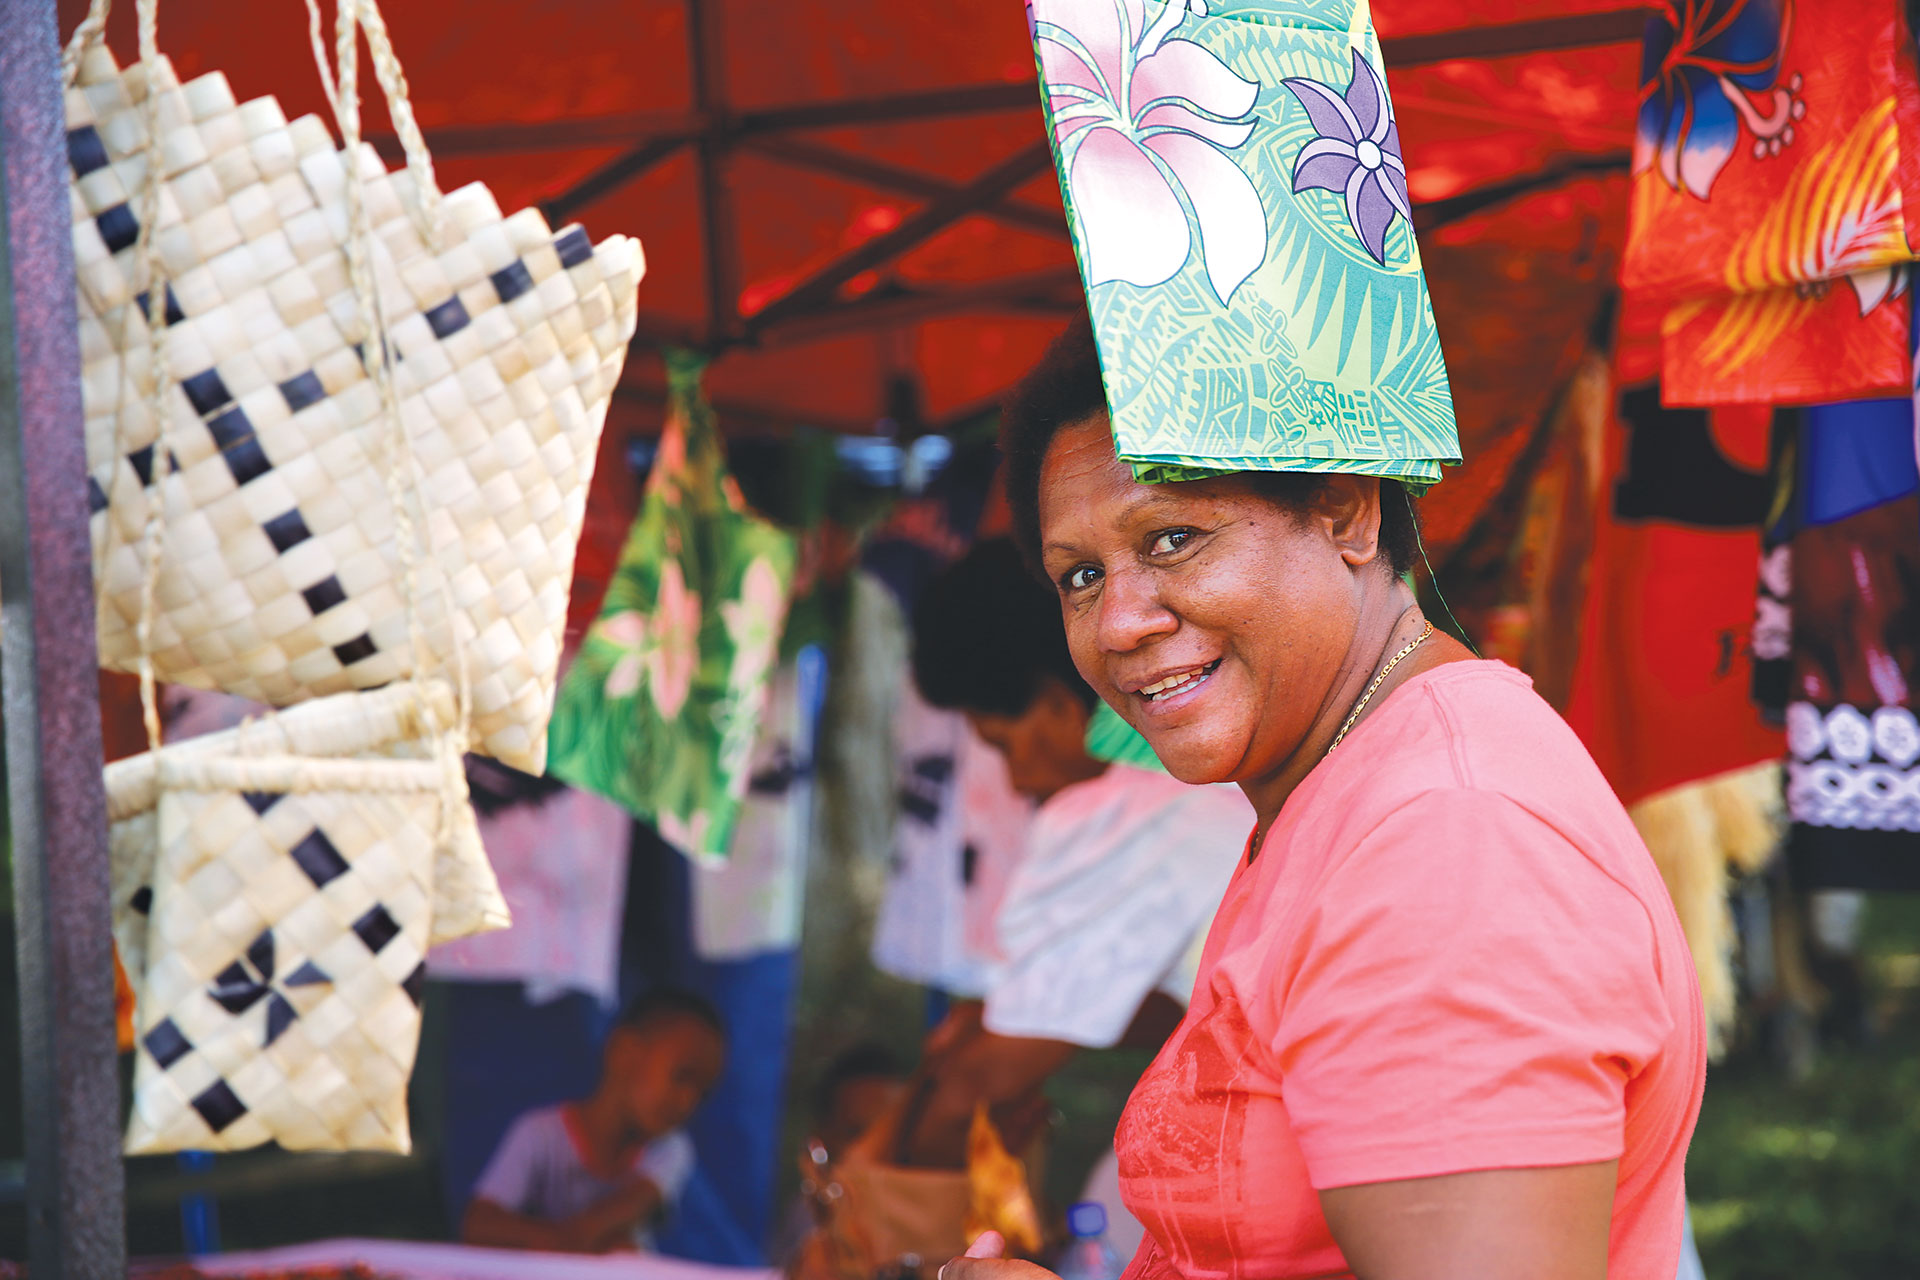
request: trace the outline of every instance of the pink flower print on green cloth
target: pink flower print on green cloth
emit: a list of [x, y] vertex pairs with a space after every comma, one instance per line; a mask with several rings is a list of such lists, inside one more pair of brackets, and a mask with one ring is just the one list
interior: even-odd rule
[[1029, 17], [1058, 177], [1093, 322], [1118, 456], [1149, 484], [1253, 470], [1373, 475], [1425, 488], [1460, 457], [1450, 389], [1410, 216], [1404, 158], [1366, 0], [1029, 0]]
[[688, 589], [679, 561], [669, 559], [661, 568], [656, 614], [653, 621], [654, 641], [647, 652], [648, 689], [655, 707], [662, 719], [675, 720], [686, 703], [700, 658], [701, 601], [698, 593]]
[[627, 610], [605, 616], [597, 624], [599, 637], [609, 650], [618, 652], [604, 683], [604, 694], [610, 698], [629, 698], [639, 689], [646, 655], [647, 628], [645, 614], [635, 610]]
[[665, 838], [693, 857], [724, 856], [748, 782], [748, 766], [778, 655], [796, 557], [795, 539], [749, 511], [725, 469], [718, 434], [698, 383], [700, 360], [676, 353], [669, 356], [671, 412], [639, 510], [602, 608], [561, 687], [551, 727], [550, 773], [577, 786], [607, 796], [657, 825]]
[[1199, 44], [1171, 36], [1187, 12], [1206, 13], [1203, 0], [1170, 0], [1149, 21], [1147, 0], [1055, 0], [1033, 27], [1046, 62], [1055, 141], [1066, 161], [1067, 185], [1082, 215], [1089, 284], [1123, 280], [1142, 287], [1162, 284], [1186, 265], [1193, 248], [1182, 194], [1194, 210], [1211, 288], [1223, 303], [1264, 260], [1267, 244], [1267, 219], [1254, 185], [1227, 154], [1247, 141], [1255, 126], [1247, 118], [1260, 89]]

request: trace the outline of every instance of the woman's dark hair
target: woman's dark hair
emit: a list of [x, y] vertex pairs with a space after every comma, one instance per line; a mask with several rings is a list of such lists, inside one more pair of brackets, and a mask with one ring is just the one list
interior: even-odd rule
[[1091, 706], [1096, 697], [1075, 668], [1067, 646], [1057, 594], [1028, 574], [1013, 543], [999, 537], [977, 543], [964, 557], [942, 571], [921, 590], [911, 619], [913, 675], [922, 697], [937, 708], [1016, 716], [1030, 709], [1046, 677], [1057, 679]]
[[[1107, 404], [1091, 325], [1078, 319], [1051, 344], [1038, 363], [1017, 386], [1004, 407], [1001, 442], [1015, 540], [1030, 569], [1039, 572], [1041, 544], [1038, 511], [1040, 478], [1047, 450], [1060, 428], [1106, 412]], [[1396, 577], [1407, 574], [1420, 557], [1418, 523], [1411, 495], [1398, 480], [1380, 481], [1381, 524], [1378, 538], [1381, 556]], [[1280, 506], [1301, 511], [1321, 486], [1324, 477], [1306, 473], [1245, 472], [1257, 491]]]

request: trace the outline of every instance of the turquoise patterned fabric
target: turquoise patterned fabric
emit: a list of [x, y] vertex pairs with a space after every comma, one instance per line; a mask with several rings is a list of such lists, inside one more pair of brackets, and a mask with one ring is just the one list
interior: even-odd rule
[[1248, 470], [1343, 472], [1391, 477], [1425, 488], [1460, 455], [1446, 371], [1414, 234], [1399, 138], [1366, 0], [1028, 0], [1058, 172], [1100, 351], [1118, 453], [1144, 482]]
[[1099, 702], [1090, 720], [1086, 740], [1087, 751], [1094, 759], [1162, 772], [1167, 770], [1143, 736], [1105, 702]]

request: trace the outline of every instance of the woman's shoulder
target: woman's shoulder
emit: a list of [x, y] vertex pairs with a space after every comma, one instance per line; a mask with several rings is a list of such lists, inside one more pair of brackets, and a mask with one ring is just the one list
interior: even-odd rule
[[[1446, 813], [1455, 825], [1467, 814], [1508, 825], [1537, 823], [1641, 891], [1651, 889], [1652, 862], [1620, 802], [1579, 739], [1521, 672], [1499, 661], [1461, 661], [1424, 671], [1396, 690], [1378, 714], [1358, 727], [1341, 749], [1341, 758], [1297, 814], [1302, 830], [1315, 830], [1334, 850], [1351, 848], [1385, 821], [1417, 812]], [[1431, 838], [1445, 840], [1448, 832], [1431, 831]]]
[[1358, 727], [1345, 745], [1348, 787], [1390, 805], [1408, 793], [1459, 787], [1504, 795], [1528, 807], [1596, 806], [1608, 812], [1620, 809], [1609, 786], [1573, 730], [1535, 690], [1529, 677], [1502, 661], [1472, 660], [1448, 663], [1419, 673], [1393, 692], [1376, 717]]

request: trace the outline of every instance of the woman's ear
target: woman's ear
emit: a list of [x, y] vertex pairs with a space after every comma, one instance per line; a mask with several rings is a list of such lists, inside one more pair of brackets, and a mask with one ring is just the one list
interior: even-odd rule
[[1311, 502], [1314, 517], [1327, 532], [1333, 544], [1348, 565], [1356, 568], [1374, 563], [1379, 559], [1381, 518], [1379, 481], [1376, 477], [1348, 475], [1327, 475], [1322, 481]]

